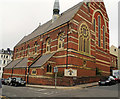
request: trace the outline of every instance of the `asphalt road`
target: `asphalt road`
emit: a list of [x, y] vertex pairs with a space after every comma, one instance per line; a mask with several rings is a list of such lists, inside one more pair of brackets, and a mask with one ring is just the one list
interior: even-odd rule
[[23, 87], [15, 87], [11, 86], [3, 85], [2, 91], [2, 95], [9, 97], [118, 97], [118, 86], [120, 86], [120, 84], [118, 85], [117, 83], [116, 85], [108, 86], [99, 86], [87, 88], [81, 89], [82, 88], [72, 89], [43, 89], [39, 88]]

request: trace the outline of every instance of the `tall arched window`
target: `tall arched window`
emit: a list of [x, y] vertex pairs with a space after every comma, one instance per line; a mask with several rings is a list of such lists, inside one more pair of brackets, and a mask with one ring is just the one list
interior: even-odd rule
[[35, 47], [35, 53], [37, 53], [37, 50], [38, 44], [36, 40], [34, 45]]
[[96, 32], [96, 21], [94, 17], [94, 25], [93, 23], [94, 27], [94, 32]]
[[30, 46], [28, 44], [27, 49], [27, 55], [29, 55], [30, 50]]
[[46, 52], [50, 52], [50, 47], [51, 41], [49, 37], [46, 41]]
[[89, 33], [88, 26], [84, 23], [82, 23], [79, 29], [79, 51], [86, 53], [90, 54], [89, 53], [89, 45], [90, 47], [89, 42]]
[[101, 20], [99, 15], [98, 17], [98, 45], [100, 48], [101, 44], [101, 21], [100, 23]]
[[60, 33], [62, 34], [59, 34], [58, 39], [58, 49], [63, 49], [64, 47], [64, 33]]
[[103, 25], [103, 47], [105, 50], [105, 29]]
[[21, 57], [23, 54], [23, 46], [21, 49]]

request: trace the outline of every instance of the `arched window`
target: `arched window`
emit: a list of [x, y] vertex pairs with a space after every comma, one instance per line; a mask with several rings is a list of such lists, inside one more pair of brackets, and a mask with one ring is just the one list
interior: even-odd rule
[[37, 53], [37, 50], [38, 44], [36, 40], [34, 45], [35, 47], [35, 53]]
[[103, 47], [105, 50], [105, 29], [103, 25]]
[[27, 49], [27, 55], [29, 55], [30, 50], [30, 46], [28, 44]]
[[84, 23], [82, 23], [79, 29], [79, 51], [86, 53], [90, 54], [89, 53], [89, 33], [88, 26]]
[[58, 39], [58, 49], [63, 49], [64, 47], [64, 33], [60, 33], [62, 34], [59, 34]]
[[94, 32], [96, 32], [96, 21], [94, 17]]
[[21, 49], [21, 57], [23, 54], [23, 46]]
[[51, 41], [49, 37], [46, 41], [46, 52], [50, 52], [50, 48], [52, 47], [50, 47]]
[[47, 66], [47, 72], [52, 72], [52, 67], [49, 63]]
[[100, 23], [101, 20], [99, 15], [98, 17], [98, 45], [100, 48], [101, 44], [101, 21]]

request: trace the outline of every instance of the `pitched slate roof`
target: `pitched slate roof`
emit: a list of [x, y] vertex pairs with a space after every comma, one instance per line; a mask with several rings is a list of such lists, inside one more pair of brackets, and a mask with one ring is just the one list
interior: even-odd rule
[[40, 35], [47, 32], [48, 31], [49, 31], [67, 22], [71, 20], [82, 5], [84, 3], [82, 2], [79, 3], [66, 11], [61, 14], [60, 16], [56, 21], [52, 23], [52, 20], [51, 20], [47, 22], [41, 26], [40, 26], [33, 31], [32, 33], [27, 36], [23, 37], [23, 38], [16, 46], [20, 45], [20, 44], [24, 43], [29, 40], [31, 40], [31, 39]]
[[13, 68], [23, 68], [27, 67], [27, 64], [28, 58], [24, 58]]
[[24, 59], [17, 59], [19, 60], [14, 60], [8, 64], [5, 68], [10, 69], [17, 65], [17, 64], [23, 60]]
[[51, 53], [43, 55], [33, 64], [32, 65], [31, 67], [39, 67], [45, 64], [55, 53]]

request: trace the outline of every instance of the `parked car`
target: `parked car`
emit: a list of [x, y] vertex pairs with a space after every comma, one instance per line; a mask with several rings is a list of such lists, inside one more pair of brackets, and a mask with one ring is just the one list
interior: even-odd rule
[[1, 80], [2, 84], [5, 84], [5, 79], [3, 77]]
[[120, 83], [120, 78], [117, 77], [119, 76], [112, 76], [114, 77], [116, 82], [119, 83]]
[[109, 77], [105, 77], [101, 79], [100, 80], [98, 83], [100, 86], [103, 85], [111, 85], [116, 84], [116, 82], [114, 78], [110, 76]]
[[13, 78], [9, 78], [11, 77], [8, 78], [5, 80], [5, 84], [10, 85], [11, 85], [11, 82]]
[[12, 78], [11, 83], [10, 85], [19, 86], [25, 86], [26, 85], [26, 81], [25, 81], [21, 78], [19, 78], [15, 77], [17, 78]]
[[4, 85], [7, 85], [7, 80], [9, 79], [4, 79]]

